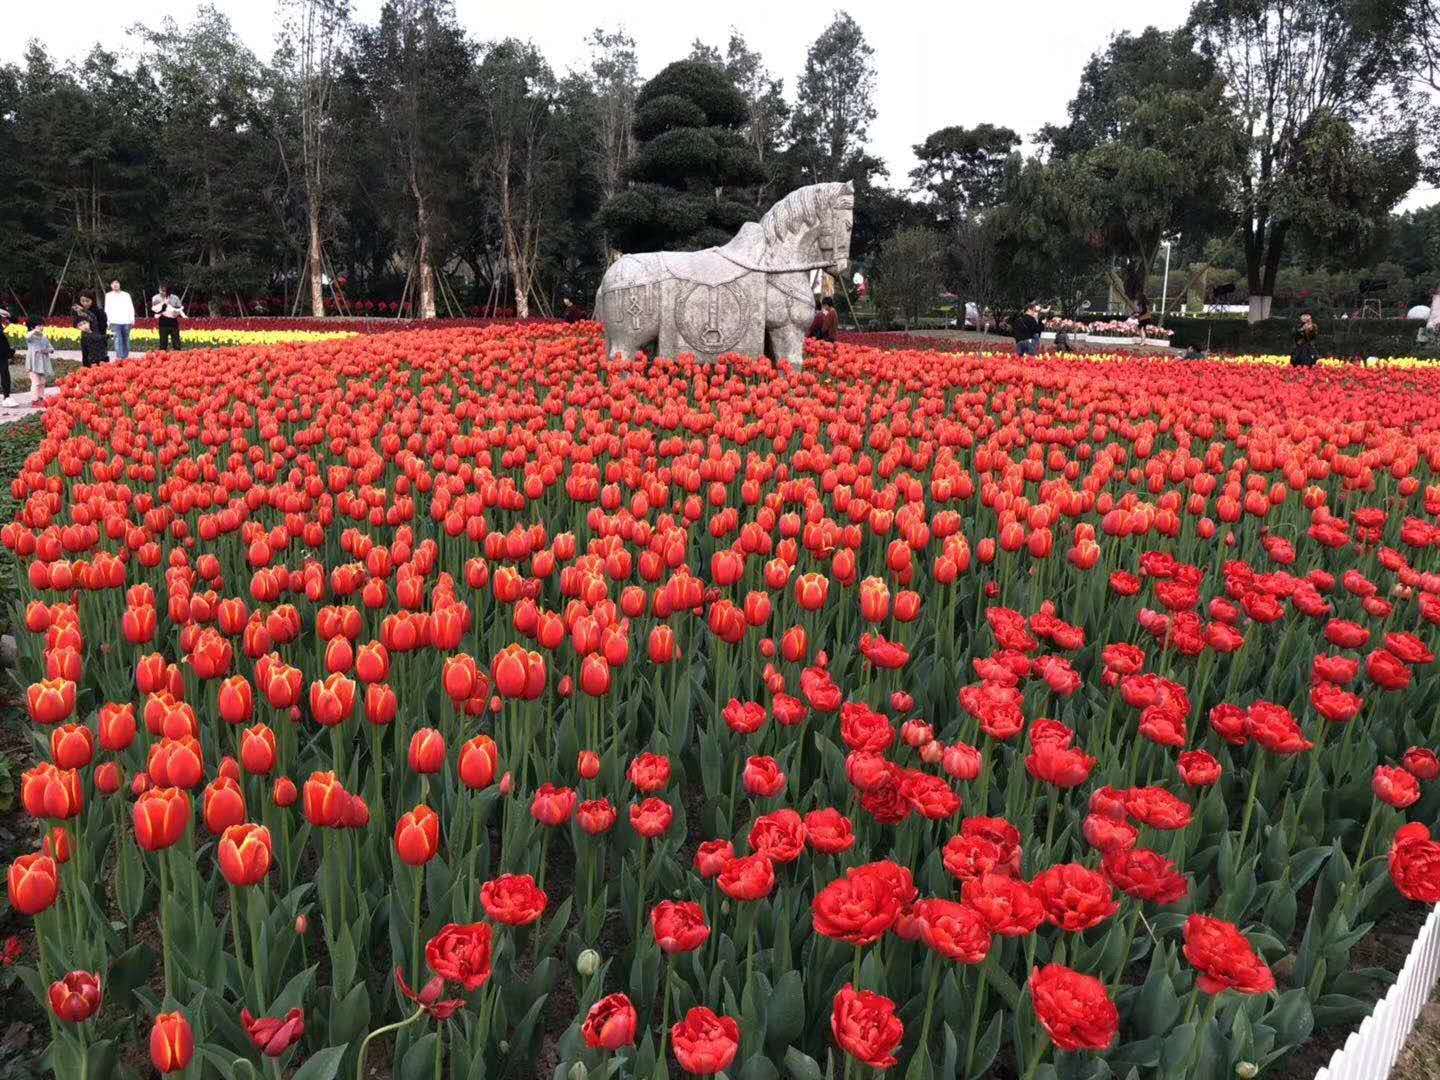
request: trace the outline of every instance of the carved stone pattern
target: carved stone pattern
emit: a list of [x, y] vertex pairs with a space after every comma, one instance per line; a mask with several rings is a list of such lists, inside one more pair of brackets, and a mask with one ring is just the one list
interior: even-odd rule
[[743, 335], [750, 320], [750, 306], [746, 291], [731, 284], [716, 286], [692, 284], [678, 292], [675, 304], [675, 321], [681, 338], [696, 351], [716, 355], [733, 349]]

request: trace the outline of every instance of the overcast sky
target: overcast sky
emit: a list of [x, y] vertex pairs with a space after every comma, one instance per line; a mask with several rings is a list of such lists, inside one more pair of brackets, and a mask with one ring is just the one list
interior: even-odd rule
[[[480, 41], [510, 36], [532, 39], [558, 70], [582, 66], [588, 53], [583, 41], [593, 27], [623, 27], [636, 39], [642, 74], [648, 75], [685, 54], [696, 36], [722, 48], [733, 25], [784, 82], [790, 98], [809, 44], [841, 5], [858, 20], [875, 52], [877, 117], [870, 132], [871, 148], [889, 164], [891, 185], [903, 186], [914, 160], [910, 147], [939, 127], [987, 122], [1009, 126], [1028, 139], [1043, 123], [1061, 120], [1085, 62], [1116, 31], [1180, 25], [1189, 10], [1190, 0], [1109, 0], [1093, 5], [1064, 0], [855, 0], [847, 5], [776, 0], [528, 0], [500, 3], [490, 0], [455, 0], [459, 18]], [[187, 22], [196, 4], [182, 0], [53, 0], [49, 3], [6, 0], [0, 57], [19, 59], [29, 38], [38, 38], [56, 55], [66, 59], [85, 53], [97, 40], [118, 51], [126, 45], [125, 29], [139, 19], [154, 25], [167, 15]], [[270, 55], [277, 18], [273, 0], [213, 0], [229, 16], [239, 36], [263, 58]], [[362, 20], [374, 18], [382, 0], [352, 0], [353, 9]], [[1435, 191], [1419, 190], [1404, 205], [1425, 205], [1440, 197]]]

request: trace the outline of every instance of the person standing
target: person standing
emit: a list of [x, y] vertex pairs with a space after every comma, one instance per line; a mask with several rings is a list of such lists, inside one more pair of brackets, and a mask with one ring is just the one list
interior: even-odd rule
[[115, 335], [115, 358], [121, 360], [128, 359], [130, 338], [135, 320], [135, 307], [130, 294], [122, 288], [119, 280], [112, 280], [110, 287], [104, 298], [104, 313]]
[[157, 292], [151, 299], [151, 310], [156, 318], [159, 339], [157, 348], [164, 350], [168, 348], [179, 351], [182, 347], [179, 326], [179, 320], [184, 317], [180, 298], [171, 292], [168, 285], [161, 283]]
[[97, 306], [89, 295], [85, 293], [73, 308], [76, 328], [81, 331], [81, 351], [82, 365], [87, 367], [102, 363], [108, 359], [106, 329], [106, 318], [103, 311]]
[[1033, 301], [1012, 323], [1012, 335], [1014, 339], [1017, 356], [1033, 356], [1038, 354], [1043, 327], [1039, 317], [1039, 304]]
[[1294, 349], [1291, 359], [1291, 366], [1312, 367], [1317, 364], [1318, 354], [1315, 343], [1318, 336], [1318, 326], [1310, 312], [1303, 312], [1294, 334]]
[[833, 296], [827, 296], [823, 299], [820, 311], [821, 325], [818, 337], [822, 340], [832, 343], [838, 341], [838, 313]]
[[12, 399], [12, 387], [10, 367], [15, 355], [15, 349], [5, 331], [11, 321], [11, 313], [0, 307], [0, 407], [11, 408], [16, 404]]
[[26, 367], [30, 375], [33, 392], [33, 404], [39, 407], [45, 407], [45, 393], [48, 382], [55, 376], [52, 360], [53, 348], [45, 333], [43, 320], [31, 316], [27, 321], [26, 354]]

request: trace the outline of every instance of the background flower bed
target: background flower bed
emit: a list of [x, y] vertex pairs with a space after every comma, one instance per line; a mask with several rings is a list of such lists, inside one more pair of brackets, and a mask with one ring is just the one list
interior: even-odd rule
[[[1435, 615], [1430, 477], [1437, 449], [1428, 373], [1287, 372], [1145, 362], [1019, 364], [1008, 358], [820, 347], [806, 375], [779, 379], [763, 364], [696, 372], [676, 363], [605, 370], [591, 330], [547, 327], [442, 332], [170, 358], [138, 388], [121, 368], [72, 375], [41, 452], [17, 483], [25, 526], [5, 538], [30, 556], [24, 586], [44, 596], [24, 645], [37, 720], [87, 723], [36, 730], [42, 754], [73, 763], [76, 741], [101, 745], [74, 781], [37, 771], [34, 806], [69, 830], [59, 901], [39, 915], [51, 971], [96, 970], [109, 990], [98, 1028], [61, 1028], [61, 1052], [108, 1062], [119, 1017], [180, 1012], [215, 1073], [254, 1053], [235, 1014], [303, 1012], [307, 1035], [291, 1055], [350, 1070], [366, 1029], [416, 1015], [393, 1043], [400, 1074], [428, 1075], [437, 1048], [452, 1075], [507, 1074], [535, 1057], [550, 1018], [546, 1065], [601, 1064], [620, 1039], [624, 1073], [651, 1076], [669, 1052], [665, 1021], [700, 1003], [739, 1021], [738, 1075], [821, 1075], [848, 1054], [888, 1060], [880, 1002], [845, 997], [855, 983], [895, 1001], [903, 1036], [893, 1053], [916, 1076], [1015, 1068], [1046, 1049], [1026, 988], [1031, 965], [1062, 964], [1106, 984], [1080, 1016], [1042, 1013], [1053, 1036], [1112, 1040], [1103, 1065], [1082, 1053], [1055, 1059], [1066, 1074], [1223, 1074], [1242, 1060], [1273, 1066], [1314, 1027], [1358, 1017], [1387, 973], [1349, 963], [1369, 921], [1397, 903], [1380, 858], [1401, 818], [1370, 787], [1429, 821], [1440, 799], [1397, 767], [1408, 746], [1433, 746], [1436, 694], [1424, 643], [1402, 636]], [[464, 1006], [441, 1025], [407, 1009], [393, 966], [418, 990], [439, 969], [417, 948], [446, 922], [480, 920], [493, 944], [484, 986], [436, 991]], [[215, 841], [239, 808], [269, 830], [270, 874], [233, 890]], [[167, 836], [157, 796], [108, 795], [113, 767], [199, 793], [191, 827]], [[662, 953], [651, 914], [664, 899], [694, 902], [710, 931], [692, 952]], [[1191, 911], [1243, 924], [1250, 942], [1180, 955]], [[1397, 846], [1407, 890], [1428, 887], [1426, 839]], [[163, 988], [146, 938], [166, 866]], [[910, 872], [923, 903], [910, 909], [865, 881]], [[712, 883], [698, 841], [732, 842], [742, 858]], [[1250, 994], [1196, 992], [1194, 960], [1211, 979], [1217, 961]], [[627, 990], [636, 1012], [609, 998], [584, 1038], [580, 1025], [604, 992]], [[118, 748], [129, 702], [141, 733]], [[234, 402], [198, 423], [194, 401]]]

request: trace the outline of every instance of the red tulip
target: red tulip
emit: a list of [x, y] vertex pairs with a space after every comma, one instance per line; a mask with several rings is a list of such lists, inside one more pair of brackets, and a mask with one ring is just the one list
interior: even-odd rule
[[422, 804], [403, 814], [397, 822], [394, 835], [395, 851], [403, 863], [417, 867], [429, 862], [437, 853], [440, 841], [440, 823], [438, 815], [430, 808]]
[[10, 866], [7, 876], [8, 894], [10, 906], [22, 915], [33, 916], [49, 908], [55, 901], [59, 892], [59, 871], [54, 859], [48, 855], [37, 853], [19, 856]]
[[616, 993], [601, 999], [590, 1009], [582, 1026], [581, 1033], [587, 1045], [593, 1049], [613, 1052], [634, 1043], [639, 1022], [635, 1008], [624, 993]]
[[48, 995], [49, 1004], [56, 1018], [67, 1023], [84, 1023], [97, 1013], [103, 1000], [101, 980], [98, 975], [81, 971], [72, 971], [50, 985]]
[[175, 1012], [157, 1015], [150, 1036], [150, 1055], [152, 1064], [160, 1073], [165, 1074], [182, 1071], [188, 1067], [194, 1055], [195, 1045], [193, 1032], [188, 1021], [182, 1013]]

